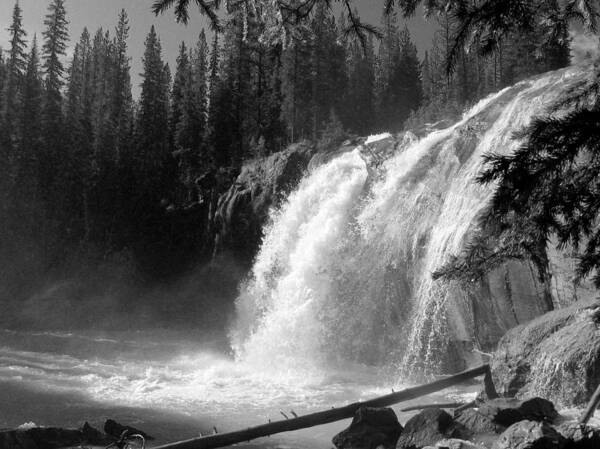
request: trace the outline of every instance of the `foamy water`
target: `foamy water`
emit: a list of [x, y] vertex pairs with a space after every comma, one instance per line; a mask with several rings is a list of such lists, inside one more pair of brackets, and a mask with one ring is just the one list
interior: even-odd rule
[[[86, 419], [99, 426], [106, 418], [114, 418], [139, 427], [158, 437], [160, 442], [196, 436], [216, 426], [221, 433], [284, 418], [281, 412], [291, 416], [291, 410], [300, 415], [371, 398], [390, 392], [392, 382], [375, 369], [357, 365], [347, 366], [345, 370], [324, 372], [310, 377], [305, 372], [283, 375], [282, 371], [265, 366], [260, 369], [214, 350], [184, 334], [161, 335], [160, 331], [115, 333], [98, 335], [77, 333], [37, 333], [0, 331], [0, 426], [13, 428], [30, 421], [37, 425], [80, 426]], [[328, 448], [332, 437], [346, 426], [346, 421], [313, 429], [296, 432], [258, 441], [258, 447]], [[454, 389], [428, 398], [431, 402], [446, 400], [447, 395], [453, 399], [471, 399], [476, 389]], [[180, 423], [182, 416], [191, 419], [185, 434], [173, 433], [168, 423]], [[34, 399], [11, 400], [16, 390], [32, 390]], [[18, 403], [18, 411], [3, 408], [3, 403]], [[167, 422], [164, 435], [152, 422]], [[404, 421], [408, 415], [397, 409], [399, 415]], [[75, 416], [65, 414], [75, 406]]]
[[[463, 119], [450, 128], [434, 132], [419, 140], [406, 139], [382, 165], [371, 161], [372, 152], [361, 147], [337, 157], [307, 174], [298, 187], [272, 216], [254, 266], [237, 302], [237, 322], [232, 333], [237, 360], [259, 367], [266, 366], [279, 370], [306, 371], [308, 376], [342, 366], [350, 361], [383, 367], [394, 372], [401, 383], [406, 377], [443, 371], [448, 363], [449, 345], [454, 340], [477, 347], [473, 310], [460, 286], [432, 280], [431, 273], [461, 251], [477, 226], [477, 218], [487, 205], [493, 193], [493, 187], [475, 184], [485, 153], [509, 154], [519, 146], [513, 134], [545, 110], [582, 71], [575, 68], [550, 74], [508, 88], [481, 101], [464, 114]], [[504, 326], [504, 313], [487, 306], [494, 325]], [[390, 135], [372, 136], [366, 147]], [[537, 282], [531, 275], [527, 289], [534, 290]]]
[[[160, 331], [108, 333], [46, 333], [3, 331], [0, 337], [0, 397], [11, 398], [11, 388], [21, 387], [62, 398], [57, 404], [53, 424], [60, 425], [61, 409], [67, 407], [64, 397], [77, 397], [99, 413], [108, 404], [135, 408], [134, 416], [144, 416], [144, 410], [157, 410], [206, 419], [224, 431], [281, 418], [281, 411], [302, 414], [373, 397], [406, 386], [408, 377], [443, 371], [450, 340], [474, 343], [474, 315], [460, 287], [431, 281], [431, 273], [462, 248], [493, 191], [473, 183], [481, 167], [481, 156], [486, 152], [509, 153], [519, 145], [512, 138], [513, 132], [541, 113], [581, 71], [575, 68], [543, 76], [497, 93], [475, 105], [458, 124], [420, 139], [407, 135], [384, 163], [362, 146], [338, 156], [310, 172], [277, 210], [273, 210], [258, 254], [247, 281], [241, 286], [236, 319], [230, 333], [231, 352], [203, 338]], [[344, 423], [304, 434], [307, 444], [295, 442], [295, 447], [330, 447], [329, 440]], [[475, 392], [461, 388], [438, 395], [437, 399], [469, 399]], [[35, 421], [36, 404], [22, 403]], [[389, 135], [373, 136], [367, 145], [375, 145]], [[491, 319], [502, 322], [501, 312], [490, 311]], [[17, 426], [7, 416], [4, 426]]]

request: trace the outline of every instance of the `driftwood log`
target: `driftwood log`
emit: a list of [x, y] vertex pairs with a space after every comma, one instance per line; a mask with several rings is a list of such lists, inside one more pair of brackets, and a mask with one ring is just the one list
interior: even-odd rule
[[455, 409], [464, 405], [464, 403], [451, 403], [429, 404], [425, 404], [412, 406], [400, 409], [403, 412], [429, 409], [433, 408], [448, 409]]
[[599, 384], [591, 398], [586, 409], [583, 414], [578, 423], [585, 425], [594, 414], [595, 411], [600, 403], [600, 386]]
[[[284, 420], [276, 421], [254, 427], [232, 432], [213, 435], [171, 443], [156, 447], [153, 449], [210, 449], [223, 447], [279, 433], [317, 426], [342, 420], [352, 418], [360, 407], [385, 407], [433, 393], [482, 375], [491, 380], [489, 365], [483, 365], [476, 368], [464, 371], [455, 375], [444, 378], [428, 384], [399, 391], [367, 401], [354, 403], [341, 407]], [[491, 382], [484, 382], [487, 396], [491, 398], [498, 396]]]

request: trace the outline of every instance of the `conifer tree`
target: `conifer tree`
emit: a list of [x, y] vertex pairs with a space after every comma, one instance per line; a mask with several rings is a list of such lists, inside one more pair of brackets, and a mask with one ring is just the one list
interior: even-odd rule
[[26, 68], [27, 61], [25, 36], [27, 35], [22, 24], [22, 11], [19, 5], [18, 1], [16, 1], [13, 9], [12, 22], [8, 30], [10, 38], [10, 47], [6, 64], [6, 76], [3, 88], [3, 92], [2, 117], [5, 133], [12, 134], [14, 139], [16, 134], [15, 124], [17, 123], [18, 115], [17, 109], [21, 90], [21, 83], [23, 74]]
[[129, 33], [129, 20], [125, 10], [120, 11], [113, 44], [113, 82], [111, 91], [111, 115], [110, 122], [115, 131], [115, 141], [114, 158], [116, 165], [120, 162], [124, 152], [129, 144], [133, 118], [130, 67], [130, 59], [127, 53]]
[[420, 106], [422, 98], [422, 89], [420, 67], [416, 47], [411, 39], [409, 31], [406, 27], [399, 32], [393, 19], [385, 20], [384, 42], [380, 46], [380, 65], [382, 72], [379, 78], [378, 124], [385, 129], [400, 129], [411, 113]]
[[35, 162], [37, 159], [37, 148], [40, 144], [41, 130], [41, 116], [43, 92], [43, 87], [40, 66], [39, 50], [35, 34], [31, 44], [31, 48], [27, 60], [27, 64], [23, 80], [22, 97], [21, 123], [20, 127], [23, 131], [21, 138], [21, 167], [28, 167], [25, 171], [26, 175], [32, 179], [36, 178]]
[[354, 132], [364, 135], [369, 134], [373, 129], [375, 125], [375, 59], [373, 39], [370, 36], [364, 48], [358, 39], [354, 38], [350, 39], [347, 50], [348, 56], [348, 84], [346, 92], [343, 118], [347, 128]]
[[187, 149], [196, 155], [192, 158], [198, 161], [205, 158], [200, 154], [203, 140], [206, 133], [208, 90], [208, 47], [204, 30], [202, 30], [195, 48], [190, 54], [190, 66], [183, 86], [181, 98], [181, 117], [177, 124], [175, 136], [176, 145], [181, 149]]
[[20, 149], [17, 157], [18, 171], [16, 182], [21, 193], [20, 204], [28, 208], [28, 212], [24, 212], [23, 216], [30, 219], [31, 229], [36, 228], [39, 233], [40, 211], [39, 196], [38, 173], [39, 153], [41, 142], [41, 117], [43, 93], [42, 77], [40, 71], [39, 49], [36, 35], [34, 35], [27, 61], [22, 87], [22, 104], [20, 120], [20, 127], [22, 131], [20, 139]]
[[184, 95], [189, 81], [192, 77], [191, 69], [188, 50], [184, 42], [181, 42], [179, 49], [179, 53], [176, 62], [176, 70], [171, 95], [170, 129], [170, 139], [174, 144], [176, 140], [176, 134], [177, 128], [182, 120], [183, 112]]
[[[2, 83], [2, 102], [0, 106], [0, 178], [0, 188], [4, 195], [2, 199], [3, 207], [11, 207], [9, 203], [14, 203], [13, 192], [15, 188], [16, 178], [18, 168], [16, 160], [18, 152], [19, 127], [20, 123], [19, 116], [21, 105], [22, 83], [23, 73], [26, 66], [25, 41], [26, 33], [22, 25], [22, 12], [17, 0], [14, 6], [11, 26], [7, 29], [10, 37], [10, 45]], [[12, 214], [6, 209], [2, 212], [7, 217]]]
[[287, 125], [289, 141], [298, 141], [312, 136], [311, 103], [312, 96], [306, 95], [307, 92], [312, 92], [311, 78], [312, 74], [310, 36], [308, 28], [302, 28], [297, 31], [297, 37], [283, 50], [281, 71], [282, 85], [282, 119]]
[[340, 99], [343, 98], [346, 81], [344, 48], [337, 40], [338, 33], [334, 18], [329, 12], [325, 2], [320, 2], [317, 6], [311, 23], [312, 41], [311, 55], [312, 75], [310, 80], [312, 96], [312, 136], [315, 141], [320, 132], [324, 128], [332, 109], [340, 110]]
[[137, 168], [143, 184], [152, 184], [156, 190], [163, 182], [164, 172], [169, 164], [170, 155], [169, 136], [169, 125], [168, 121], [169, 113], [169, 88], [170, 77], [168, 66], [163, 63], [161, 45], [153, 25], [145, 41], [145, 50], [143, 58], [142, 89], [139, 104], [139, 111], [137, 119], [136, 139], [137, 143], [136, 158]]
[[[65, 55], [68, 38], [66, 11], [64, 5], [64, 0], [52, 0], [48, 8], [48, 12], [44, 21], [45, 29], [42, 34], [44, 38], [43, 47], [44, 95], [42, 110], [42, 138], [44, 143], [39, 157], [40, 183], [43, 187], [43, 199], [48, 216], [52, 218], [49, 223], [49, 228], [46, 233], [49, 237], [44, 244], [44, 250], [48, 257], [47, 263], [53, 263], [64, 258], [71, 245], [63, 242], [72, 242], [76, 240], [73, 234], [74, 228], [71, 223], [75, 214], [70, 213], [71, 200], [76, 193], [71, 190], [69, 185], [62, 182], [62, 177], [68, 173], [70, 165], [70, 154], [63, 144], [63, 110], [62, 93], [64, 70], [62, 59]], [[61, 227], [65, 231], [61, 234], [57, 232]]]
[[63, 83], [64, 68], [61, 58], [65, 56], [68, 37], [68, 23], [66, 17], [66, 11], [64, 5], [64, 0], [52, 0], [48, 8], [48, 13], [44, 21], [46, 28], [43, 32], [44, 41], [43, 48], [43, 57], [44, 61], [43, 66], [45, 73], [45, 92], [44, 117], [46, 133], [49, 136], [56, 133], [60, 127], [62, 111], [62, 101], [61, 90]]

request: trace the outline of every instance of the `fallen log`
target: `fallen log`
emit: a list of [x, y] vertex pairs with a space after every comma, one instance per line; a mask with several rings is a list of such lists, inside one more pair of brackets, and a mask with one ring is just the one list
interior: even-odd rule
[[429, 409], [433, 408], [448, 409], [454, 409], [460, 407], [464, 405], [464, 403], [451, 403], [431, 404], [427, 404], [417, 405], [401, 409], [402, 412], [406, 412], [411, 411]]
[[211, 449], [223, 447], [279, 433], [302, 429], [352, 418], [360, 407], [386, 407], [401, 402], [413, 399], [442, 390], [470, 379], [491, 373], [489, 365], [483, 365], [476, 368], [464, 371], [455, 375], [416, 387], [410, 388], [363, 402], [357, 402], [341, 407], [284, 420], [272, 422], [247, 429], [186, 440], [155, 447], [154, 449]]
[[594, 414], [600, 403], [600, 386], [599, 384], [591, 398], [587, 406], [587, 407], [579, 421], [579, 423], [585, 425]]
[[462, 405], [454, 410], [454, 415], [457, 416], [457, 414], [463, 411], [464, 410], [477, 407], [478, 401], [476, 400], [469, 402]]

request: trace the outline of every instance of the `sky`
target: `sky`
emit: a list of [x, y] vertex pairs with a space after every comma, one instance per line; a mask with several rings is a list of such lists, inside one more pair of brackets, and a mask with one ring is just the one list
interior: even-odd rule
[[[78, 41], [84, 27], [88, 28], [92, 34], [100, 27], [113, 31], [116, 24], [119, 11], [124, 8], [128, 13], [130, 22], [129, 55], [131, 59], [132, 86], [135, 98], [139, 95], [141, 79], [142, 64], [141, 59], [144, 47], [144, 41], [153, 23], [161, 39], [164, 58], [174, 70], [179, 45], [184, 40], [188, 46], [194, 46], [201, 28], [209, 28], [207, 19], [192, 7], [188, 26], [176, 22], [172, 10], [158, 17], [151, 12], [152, 0], [65, 0], [70, 30], [69, 54], [71, 54], [74, 43]], [[23, 13], [24, 28], [28, 33], [28, 41], [32, 39], [34, 33], [38, 34], [39, 42], [43, 28], [43, 22], [50, 0], [19, 0]], [[406, 23], [421, 54], [429, 47], [434, 31], [434, 26], [424, 21], [420, 13]], [[0, 47], [7, 49], [9, 41], [7, 29], [10, 25], [15, 0], [0, 0]], [[354, 0], [363, 21], [378, 24], [382, 14], [382, 1], [364, 0]]]

